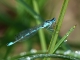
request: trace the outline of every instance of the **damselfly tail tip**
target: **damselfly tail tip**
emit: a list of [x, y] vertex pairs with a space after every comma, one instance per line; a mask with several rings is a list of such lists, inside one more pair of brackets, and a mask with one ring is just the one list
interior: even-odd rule
[[7, 46], [10, 46], [14, 44], [13, 42], [9, 42], [11, 43], [7, 44]]

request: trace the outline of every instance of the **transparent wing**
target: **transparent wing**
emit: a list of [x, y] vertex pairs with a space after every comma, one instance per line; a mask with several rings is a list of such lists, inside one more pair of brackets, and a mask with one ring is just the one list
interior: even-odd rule
[[10, 42], [9, 44], [6, 45], [8, 46], [12, 45], [19, 41], [24, 40], [22, 39], [28, 38], [33, 35], [40, 29], [41, 29], [41, 25], [27, 30], [25, 30], [19, 33], [16, 37], [14, 42]]

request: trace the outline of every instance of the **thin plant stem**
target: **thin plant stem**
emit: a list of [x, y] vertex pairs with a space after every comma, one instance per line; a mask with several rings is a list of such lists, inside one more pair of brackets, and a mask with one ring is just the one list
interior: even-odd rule
[[[39, 36], [41, 44], [42, 51], [46, 51], [47, 50], [45, 38], [44, 34], [42, 30], [43, 29], [39, 30]], [[38, 14], [39, 14], [39, 10], [38, 5], [36, 1], [37, 0], [33, 0], [34, 11]], [[36, 19], [37, 24], [38, 24], [42, 23], [40, 21]]]
[[52, 35], [52, 37], [48, 50], [49, 55], [50, 54], [55, 53], [53, 51], [56, 44], [56, 43], [58, 36], [62, 23], [64, 17], [64, 13], [65, 14], [68, 3], [69, 0], [64, 0], [62, 8], [59, 16], [58, 21], [56, 25], [55, 29]]
[[[50, 54], [54, 53], [54, 51], [53, 51], [55, 48], [56, 43], [58, 38], [58, 36], [62, 23], [64, 17], [67, 7], [69, 0], [64, 0], [60, 13], [56, 26], [54, 31], [52, 35], [52, 36], [48, 50], [49, 55]], [[45, 59], [48, 60], [50, 60], [50, 58]]]
[[74, 26], [63, 36], [55, 46], [54, 50], [52, 51], [55, 52], [58, 47], [64, 42], [71, 32], [75, 29], [76, 25]]

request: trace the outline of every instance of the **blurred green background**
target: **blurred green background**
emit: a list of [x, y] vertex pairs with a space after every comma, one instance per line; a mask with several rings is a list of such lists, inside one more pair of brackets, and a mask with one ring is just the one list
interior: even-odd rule
[[[8, 59], [9, 56], [12, 57], [19, 55], [22, 52], [26, 52], [24, 51], [28, 52], [32, 50], [30, 49], [42, 50], [42, 48], [41, 44], [42, 44], [40, 40], [41, 40], [40, 35], [41, 34], [37, 33], [24, 41], [18, 42], [13, 45], [9, 47], [7, 45], [9, 42], [14, 41], [15, 41], [16, 34], [17, 36], [18, 34], [18, 33], [26, 29], [28, 29], [38, 25], [42, 23], [46, 20], [49, 20], [53, 18], [54, 16], [57, 19], [59, 15], [60, 11], [63, 1], [64, 0], [57, 1], [59, 0], [6, 0], [8, 1], [4, 0], [1, 0], [0, 3], [0, 59]], [[71, 49], [75, 50], [79, 50], [80, 44], [79, 45], [80, 41], [80, 38], [78, 37], [80, 36], [79, 32], [80, 34], [79, 29], [80, 31], [79, 26], [80, 26], [79, 23], [80, 25], [79, 20], [80, 19], [79, 16], [80, 16], [78, 11], [79, 11], [79, 5], [78, 5], [79, 3], [77, 2], [80, 2], [79, 0], [78, 1], [74, 0], [70, 0], [68, 8], [65, 16], [64, 19], [60, 32], [59, 36], [60, 34], [61, 38], [73, 25], [77, 24], [78, 28], [77, 26], [76, 30], [69, 36], [67, 44], [68, 43], [71, 47]], [[48, 47], [51, 37], [52, 33], [51, 35], [51, 32], [45, 29], [44, 28], [42, 33], [43, 35], [43, 39], [45, 39], [45, 42], [44, 42], [46, 46], [45, 48], [45, 50], [47, 46]], [[76, 7], [77, 5], [78, 7]], [[77, 47], [79, 48], [76, 48]]]
[[[10, 56], [14, 56], [18, 55], [22, 52], [28, 51], [26, 52], [28, 52], [32, 49], [42, 50], [41, 49], [40, 38], [38, 33], [37, 33], [24, 41], [23, 41], [16, 43], [13, 45], [9, 47], [7, 45], [9, 42], [14, 41], [15, 41], [16, 35], [17, 35], [22, 31], [26, 29], [28, 29], [38, 25], [42, 23], [46, 20], [52, 19], [54, 17], [50, 18], [52, 17], [47, 17], [46, 18], [47, 14], [46, 8], [48, 8], [46, 5], [48, 4], [48, 0], [23, 0], [25, 1], [21, 0], [11, 0], [5, 1], [7, 0], [4, 0], [0, 1], [0, 58], [2, 58], [7, 59], [9, 55]], [[51, 37], [51, 33], [48, 31], [46, 30], [43, 32], [45, 36], [43, 37], [47, 40], [46, 41], [45, 43], [49, 44], [49, 41]]]

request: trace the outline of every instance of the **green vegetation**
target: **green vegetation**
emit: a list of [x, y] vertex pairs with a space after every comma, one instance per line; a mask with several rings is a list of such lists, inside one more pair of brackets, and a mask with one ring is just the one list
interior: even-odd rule
[[[0, 1], [1, 3], [2, 4], [11, 10], [7, 11], [9, 12], [7, 13], [0, 12], [0, 23], [4, 29], [5, 30], [2, 37], [0, 39], [0, 60], [19, 60], [17, 59], [25, 60], [26, 58], [29, 59], [44, 58], [44, 60], [47, 58], [47, 60], [50, 60], [49, 57], [53, 58], [54, 56], [54, 58], [58, 57], [60, 58], [76, 60], [76, 59], [80, 59], [79, 55], [77, 53], [76, 55], [78, 55], [76, 58], [75, 55], [75, 53], [74, 53], [70, 51], [70, 53], [68, 54], [63, 54], [66, 52], [63, 48], [63, 47], [60, 47], [64, 42], [72, 31], [74, 30], [76, 26], [71, 27], [71, 28], [63, 37], [59, 38], [59, 33], [63, 19], [67, 8], [68, 2], [70, 0], [64, 0], [61, 10], [58, 20], [54, 29], [54, 33], [53, 31], [51, 35], [52, 35], [52, 38], [51, 38], [49, 33], [50, 33], [52, 32], [50, 32], [45, 29], [42, 30], [42, 29], [32, 37], [31, 37], [27, 39], [23, 39], [26, 41], [15, 43], [15, 44], [11, 46], [7, 46], [8, 43], [15, 40], [15, 35], [16, 35], [20, 32], [26, 29], [28, 29], [38, 25], [44, 22], [46, 20], [44, 19], [46, 16], [45, 9], [42, 9], [45, 7], [42, 7], [46, 4], [47, 0], [17, 0], [13, 3], [15, 3], [14, 7], [10, 6], [7, 2], [6, 4], [6, 1]], [[63, 46], [66, 47], [69, 51], [70, 49], [65, 45]], [[48, 50], [47, 48], [48, 46]]]

